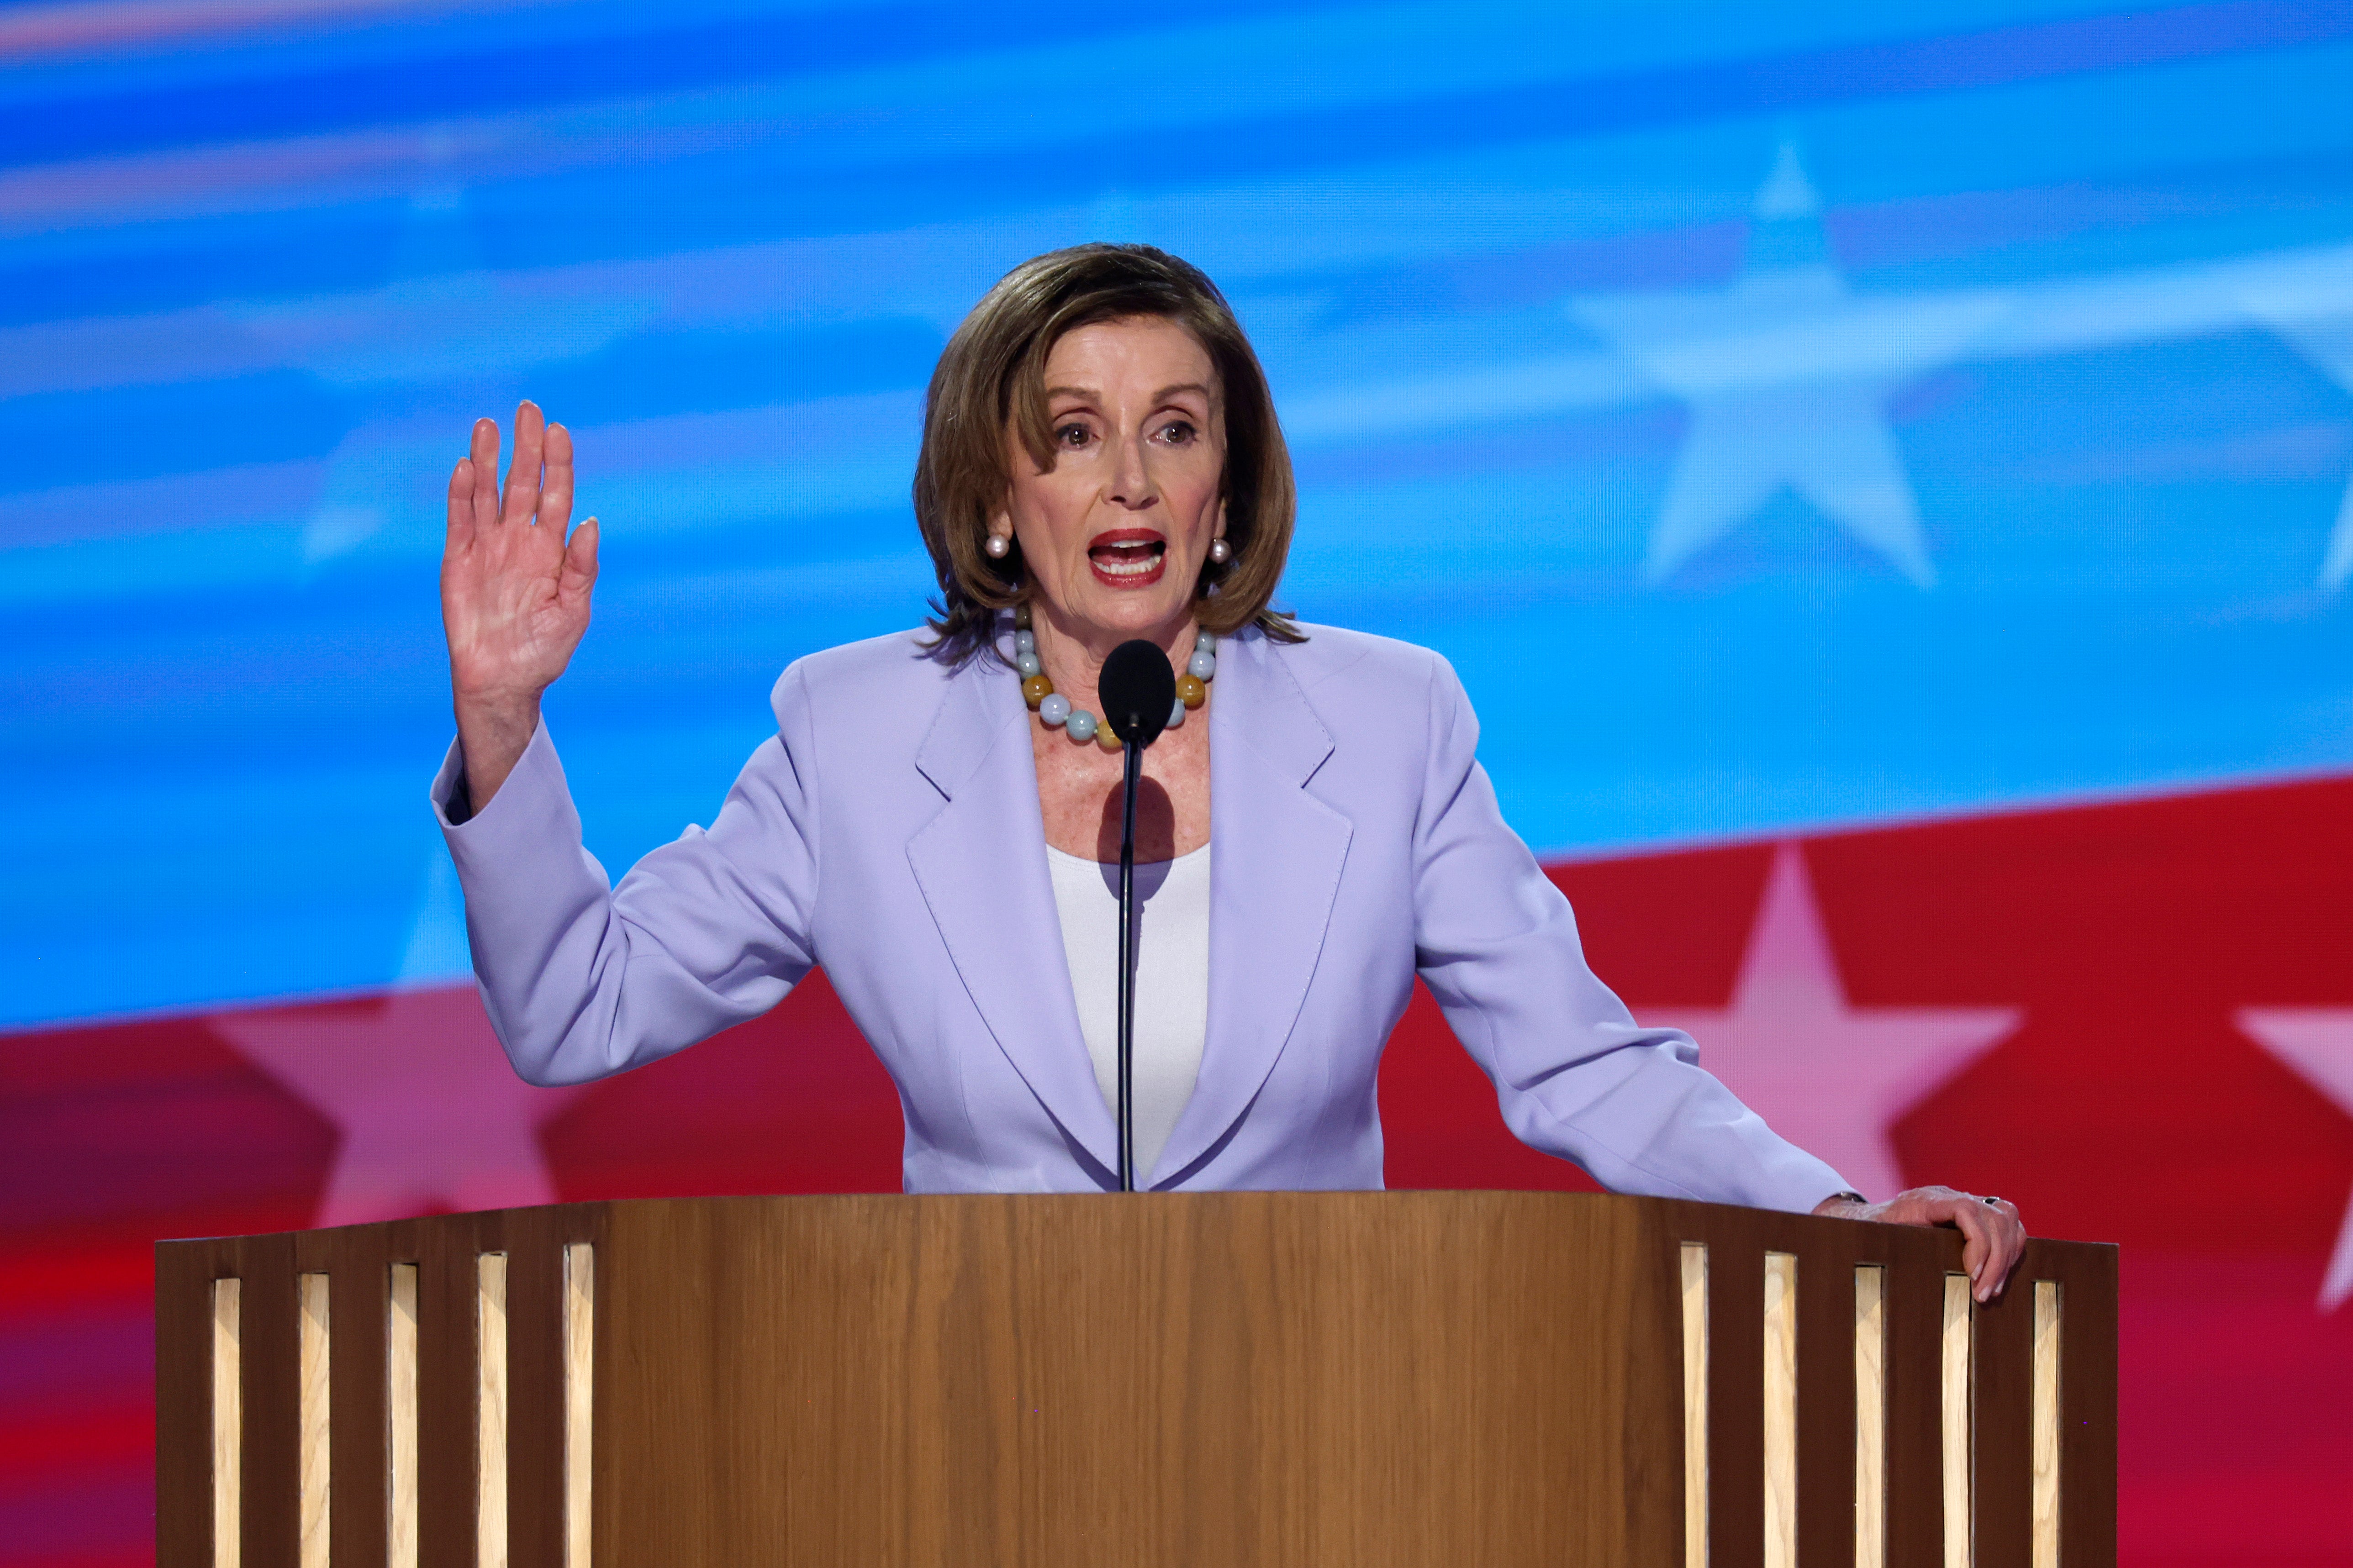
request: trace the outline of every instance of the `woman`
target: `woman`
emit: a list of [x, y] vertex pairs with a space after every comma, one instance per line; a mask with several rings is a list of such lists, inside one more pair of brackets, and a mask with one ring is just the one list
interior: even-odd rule
[[1379, 1053], [1419, 973], [1495, 1088], [1513, 1131], [1621, 1191], [1962, 1227], [1981, 1298], [2005, 1282], [2024, 1238], [2010, 1205], [1932, 1187], [1869, 1206], [1831, 1169], [1779, 1139], [1704, 1070], [1687, 1036], [1641, 1027], [1586, 967], [1569, 907], [1502, 818], [1475, 752], [1477, 724], [1451, 668], [1425, 649], [1335, 628], [1299, 626], [1270, 607], [1293, 528], [1293, 479], [1263, 374], [1223, 298], [1198, 269], [1147, 247], [1086, 246], [1034, 258], [1004, 278], [955, 333], [932, 379], [913, 500], [943, 595], [931, 627], [829, 650], [794, 663], [772, 693], [778, 731], [748, 762], [714, 823], [647, 856], [615, 889], [587, 853], [538, 703], [586, 630], [597, 552], [595, 519], [566, 537], [573, 488], [570, 437], [524, 404], [503, 496], [496, 483], [497, 426], [484, 419], [451, 478], [443, 585], [459, 736], [433, 791], [465, 890], [476, 967], [491, 1018], [523, 1078], [578, 1083], [651, 1060], [764, 1012], [818, 963], [897, 1083], [907, 1121], [903, 1180], [909, 1192], [1101, 1190], [1116, 1185], [1110, 1063], [1115, 919], [1100, 868], [1118, 855], [1119, 743], [1097, 724], [1096, 675], [1113, 647], [1147, 637], [1183, 676], [1178, 709], [1143, 762], [1137, 1064], [1139, 1184], [1155, 1189], [1379, 1187], [1383, 1177], [1376, 1087]]

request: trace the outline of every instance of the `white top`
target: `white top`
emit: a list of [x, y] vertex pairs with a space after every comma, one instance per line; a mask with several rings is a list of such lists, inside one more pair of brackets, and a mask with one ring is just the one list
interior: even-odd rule
[[[1145, 1185], [1174, 1126], [1194, 1090], [1204, 1050], [1208, 1012], [1210, 847], [1206, 846], [1172, 860], [1134, 865], [1134, 884], [1137, 931], [1134, 1052], [1134, 1173], [1139, 1188]], [[1071, 856], [1048, 846], [1048, 857], [1078, 1016], [1105, 1104], [1117, 1113], [1118, 866]]]

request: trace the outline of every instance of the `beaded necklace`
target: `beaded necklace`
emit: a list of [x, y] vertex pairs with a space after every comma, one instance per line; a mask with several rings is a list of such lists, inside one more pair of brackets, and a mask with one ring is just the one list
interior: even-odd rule
[[[1073, 742], [1093, 741], [1108, 752], [1118, 752], [1124, 744], [1109, 726], [1087, 710], [1075, 708], [1068, 698], [1056, 692], [1039, 658], [1028, 605], [1015, 607], [1015, 665], [1020, 675], [1024, 700], [1048, 727], [1063, 729]], [[1200, 631], [1183, 674], [1176, 680], [1176, 699], [1166, 728], [1180, 728], [1188, 710], [1203, 706], [1216, 667], [1216, 639], [1211, 633]]]

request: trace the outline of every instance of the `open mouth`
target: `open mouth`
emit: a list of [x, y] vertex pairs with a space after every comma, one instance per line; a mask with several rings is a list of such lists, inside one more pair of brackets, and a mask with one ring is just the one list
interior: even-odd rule
[[1166, 565], [1166, 540], [1154, 530], [1132, 529], [1111, 531], [1096, 537], [1089, 547], [1089, 560], [1097, 581], [1114, 588], [1134, 588], [1152, 584], [1161, 578]]

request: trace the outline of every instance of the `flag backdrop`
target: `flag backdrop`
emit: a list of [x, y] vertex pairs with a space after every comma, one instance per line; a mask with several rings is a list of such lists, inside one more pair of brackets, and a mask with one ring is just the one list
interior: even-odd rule
[[[1144, 11], [822, 0], [0, 0], [0, 1565], [138, 1563], [151, 1531], [153, 1239], [575, 1197], [895, 1187], [897, 1103], [820, 975], [768, 1016], [650, 1069], [582, 1089], [529, 1090], [507, 1074], [470, 987], [455, 886], [423, 800], [448, 731], [435, 591], [438, 496], [470, 418], [530, 395], [577, 431], [583, 508], [606, 521], [596, 626], [548, 706], [595, 850], [614, 868], [709, 814], [765, 727], [767, 683], [799, 653], [913, 622], [928, 583], [905, 503], [922, 384], [947, 331], [1008, 265], [1082, 238], [1147, 239], [1198, 260], [1226, 287], [1267, 361], [1301, 471], [1303, 519], [1283, 597], [1301, 613], [1438, 647], [1464, 676], [1505, 809], [1575, 901], [1597, 965], [1645, 1019], [1684, 1025], [1736, 1089], [1871, 1193], [1936, 1179], [2010, 1195], [2042, 1232], [2124, 1243], [2123, 1551], [2131, 1564], [2353, 1564], [2353, 5], [2237, 0], [2134, 9], [2081, 0], [1197, 5]], [[1517, 1147], [1426, 996], [1399, 1028], [1381, 1082], [1393, 1184], [1571, 1186], [1580, 1173]]]

